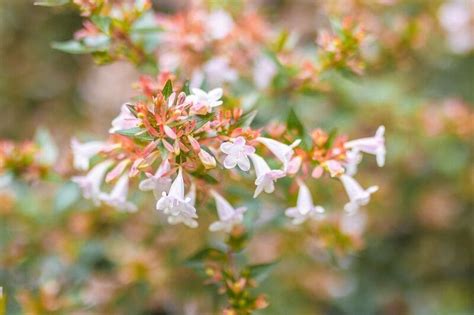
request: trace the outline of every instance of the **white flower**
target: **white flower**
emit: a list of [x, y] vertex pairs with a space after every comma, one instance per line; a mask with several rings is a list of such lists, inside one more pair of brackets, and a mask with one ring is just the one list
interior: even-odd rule
[[206, 78], [206, 82], [212, 87], [222, 86], [221, 85], [226, 82], [235, 82], [238, 78], [238, 72], [234, 69], [230, 67], [229, 62], [226, 58], [222, 57], [217, 57], [209, 60], [203, 67], [203, 71]]
[[116, 184], [112, 190], [109, 194], [105, 193], [100, 193], [100, 200], [112, 207], [117, 209], [123, 211], [133, 212], [137, 210], [137, 206], [132, 203], [127, 201], [128, 188], [129, 180], [128, 174], [123, 174], [118, 180]]
[[134, 116], [128, 107], [127, 104], [123, 104], [121, 108], [121, 112], [120, 113], [112, 122], [112, 126], [109, 130], [109, 133], [113, 134], [120, 130], [124, 130], [134, 128], [140, 125], [140, 119]]
[[224, 38], [232, 31], [234, 27], [234, 23], [232, 18], [226, 11], [222, 10], [216, 10], [209, 14], [206, 21], [206, 28], [208, 33], [212, 39], [219, 40]]
[[473, 17], [472, 4], [469, 0], [452, 0], [441, 5], [438, 13], [438, 17], [441, 25], [447, 33], [448, 44], [453, 52], [462, 54], [474, 49], [474, 39], [472, 35], [473, 31], [472, 21]]
[[290, 145], [285, 144], [270, 138], [258, 137], [256, 140], [266, 146], [275, 156], [278, 159], [282, 162], [284, 166], [284, 170], [286, 171], [291, 160], [293, 156], [294, 152], [293, 148], [297, 146], [301, 141], [300, 139], [296, 140]]
[[377, 130], [375, 136], [373, 137], [362, 138], [346, 142], [345, 144], [345, 148], [363, 152], [366, 153], [376, 155], [376, 158], [378, 166], [381, 167], [384, 165], [386, 152], [385, 145], [384, 133], [385, 129], [384, 126], [380, 126]]
[[299, 181], [299, 189], [296, 207], [289, 208], [284, 212], [287, 216], [293, 219], [292, 222], [294, 224], [300, 224], [304, 222], [309, 218], [320, 219], [322, 218], [325, 211], [323, 207], [314, 205], [311, 193], [308, 188], [304, 183]]
[[225, 142], [221, 144], [220, 149], [223, 153], [228, 154], [225, 158], [223, 163], [225, 168], [231, 169], [238, 165], [241, 170], [246, 171], [250, 170], [250, 165], [249, 156], [255, 152], [255, 148], [249, 145], [246, 145], [246, 141], [244, 137], [240, 136], [235, 139], [231, 142]]
[[277, 72], [277, 68], [275, 64], [269, 57], [262, 55], [257, 60], [254, 66], [253, 72], [253, 76], [256, 86], [260, 89], [266, 89], [272, 81]]
[[160, 165], [154, 175], [146, 174], [148, 178], [143, 180], [139, 183], [139, 189], [143, 191], [152, 191], [157, 199], [161, 197], [163, 192], [167, 192], [170, 187], [172, 179], [164, 175], [170, 171], [170, 165], [168, 160], [166, 157]]
[[210, 225], [209, 230], [212, 231], [217, 231], [222, 230], [226, 232], [230, 232], [234, 225], [240, 224], [243, 220], [243, 214], [248, 208], [244, 207], [235, 208], [226, 200], [223, 197], [213, 190], [210, 191], [215, 200], [218, 214], [219, 218], [219, 221], [214, 222]]
[[276, 180], [285, 176], [285, 172], [281, 170], [271, 170], [270, 168], [263, 158], [256, 154], [251, 154], [250, 157], [253, 163], [256, 173], [256, 177], [255, 183], [257, 186], [253, 197], [256, 198], [263, 190], [267, 193], [272, 193], [274, 190], [274, 183]]
[[361, 206], [367, 205], [370, 200], [370, 195], [378, 190], [378, 186], [372, 186], [364, 190], [357, 181], [350, 176], [346, 175], [343, 175], [339, 177], [345, 189], [350, 201], [343, 207], [348, 212], [353, 212], [357, 210]]
[[358, 150], [352, 149], [354, 150], [350, 150], [346, 151], [346, 157], [344, 165], [345, 169], [345, 173], [350, 176], [354, 176], [357, 172], [358, 166], [362, 159], [362, 155]]
[[164, 214], [168, 215], [168, 222], [171, 224], [183, 223], [188, 226], [193, 228], [197, 227], [198, 224], [196, 220], [197, 216], [192, 194], [184, 195], [184, 183], [181, 169], [179, 169], [178, 174], [171, 186], [168, 194], [165, 192], [162, 193], [162, 197], [157, 201], [156, 208], [159, 211], [163, 211]]
[[192, 95], [188, 96], [187, 101], [193, 103], [191, 110], [193, 113], [204, 114], [210, 113], [214, 107], [220, 106], [223, 103], [221, 99], [223, 94], [222, 88], [217, 88], [210, 91], [206, 92], [198, 88], [192, 88]]
[[96, 155], [100, 152], [107, 149], [109, 147], [106, 143], [98, 141], [93, 141], [85, 143], [80, 143], [77, 139], [73, 138], [71, 141], [71, 147], [73, 155], [73, 160], [74, 168], [85, 171], [89, 168], [89, 162], [92, 157]]
[[89, 171], [87, 175], [83, 176], [76, 176], [72, 178], [72, 181], [78, 184], [83, 192], [84, 198], [88, 199], [92, 199], [97, 206], [100, 202], [100, 195], [101, 193], [100, 188], [103, 181], [105, 175], [107, 171], [114, 162], [110, 160], [107, 160], [100, 163], [95, 166]]
[[331, 177], [339, 176], [340, 175], [344, 173], [344, 169], [341, 164], [338, 161], [334, 160], [328, 160], [322, 163], [322, 165], [329, 171]]

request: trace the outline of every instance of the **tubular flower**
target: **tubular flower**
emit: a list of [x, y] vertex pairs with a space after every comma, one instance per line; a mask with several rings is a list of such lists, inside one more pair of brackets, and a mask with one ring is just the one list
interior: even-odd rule
[[109, 133], [113, 134], [120, 130], [125, 130], [134, 128], [139, 126], [140, 122], [139, 118], [135, 117], [128, 107], [127, 104], [123, 104], [121, 108], [120, 114], [112, 121], [112, 126], [109, 130]]
[[375, 136], [373, 137], [362, 138], [346, 142], [345, 144], [345, 148], [363, 152], [365, 153], [372, 154], [376, 156], [377, 163], [379, 167], [383, 166], [385, 162], [385, 157], [386, 153], [384, 136], [385, 128], [384, 126], [380, 126], [377, 130]]
[[231, 169], [238, 165], [241, 170], [246, 171], [250, 170], [250, 165], [249, 156], [255, 152], [255, 148], [249, 145], [246, 145], [245, 137], [238, 137], [232, 141], [234, 142], [225, 142], [221, 144], [220, 149], [223, 153], [227, 154], [226, 158], [225, 158], [223, 163], [225, 168]]
[[256, 140], [263, 144], [265, 146], [274, 154], [276, 158], [282, 162], [284, 166], [284, 170], [286, 171], [291, 160], [293, 156], [294, 152], [293, 148], [299, 145], [299, 143], [302, 141], [299, 139], [295, 141], [290, 145], [287, 145], [278, 141], [268, 138], [262, 137], [258, 137]]
[[195, 208], [191, 196], [184, 196], [184, 184], [181, 167], [177, 176], [173, 182], [168, 193], [163, 192], [161, 197], [156, 204], [156, 210], [161, 211], [168, 216], [168, 222], [171, 224], [183, 223], [188, 226], [194, 228], [198, 225], [196, 220], [197, 216]]
[[188, 101], [192, 103], [191, 109], [191, 113], [195, 113], [200, 115], [204, 115], [210, 113], [212, 109], [221, 105], [224, 101], [220, 100], [223, 94], [223, 89], [219, 88], [214, 89], [208, 92], [206, 92], [198, 88], [192, 88], [192, 95], [188, 96]]
[[250, 157], [252, 160], [256, 173], [256, 177], [255, 183], [257, 186], [253, 197], [256, 198], [263, 190], [267, 193], [271, 193], [275, 190], [274, 183], [276, 180], [285, 176], [285, 172], [281, 170], [271, 170], [269, 166], [263, 158], [256, 154], [251, 154]]
[[298, 181], [299, 189], [296, 207], [292, 207], [287, 209], [285, 213], [288, 217], [292, 218], [292, 223], [297, 225], [301, 224], [310, 218], [317, 219], [321, 219], [325, 211], [323, 207], [314, 205], [310, 190], [302, 181]]
[[121, 176], [112, 190], [109, 194], [105, 193], [100, 193], [100, 200], [109, 205], [121, 211], [134, 212], [138, 209], [133, 203], [127, 201], [127, 197], [129, 184], [129, 178], [127, 174]]
[[346, 175], [343, 175], [339, 177], [344, 187], [349, 198], [349, 202], [343, 208], [348, 212], [353, 212], [358, 210], [362, 206], [367, 205], [370, 200], [370, 195], [378, 190], [378, 186], [372, 186], [364, 190], [356, 180], [350, 176]]
[[89, 163], [91, 158], [96, 155], [100, 152], [107, 149], [107, 144], [103, 142], [99, 141], [93, 141], [84, 143], [80, 143], [77, 139], [73, 138], [71, 141], [71, 147], [73, 155], [73, 160], [74, 168], [78, 170], [82, 170], [83, 171], [89, 169]]
[[89, 171], [87, 175], [83, 176], [76, 176], [72, 178], [72, 181], [78, 184], [82, 190], [84, 198], [93, 200], [96, 205], [100, 204], [100, 198], [101, 192], [100, 188], [103, 181], [105, 175], [107, 171], [114, 162], [111, 160], [107, 160], [100, 163], [95, 166]]
[[171, 178], [165, 175], [170, 171], [170, 164], [168, 159], [164, 159], [153, 176], [151, 173], [146, 173], [147, 179], [142, 180], [139, 184], [139, 189], [143, 191], [152, 191], [157, 199], [162, 196], [163, 192], [167, 192], [171, 185]]
[[219, 220], [212, 223], [209, 227], [209, 231], [217, 231], [221, 230], [226, 232], [230, 232], [234, 225], [240, 224], [243, 220], [243, 214], [248, 208], [244, 207], [235, 208], [226, 200], [223, 197], [213, 190], [211, 190], [211, 194], [215, 199]]

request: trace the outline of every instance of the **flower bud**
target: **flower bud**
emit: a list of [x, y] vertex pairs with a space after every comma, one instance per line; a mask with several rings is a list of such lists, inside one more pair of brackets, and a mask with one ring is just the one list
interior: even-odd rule
[[206, 151], [202, 149], [201, 149], [198, 155], [205, 168], [208, 169], [215, 168], [216, 166], [216, 161], [214, 157]]

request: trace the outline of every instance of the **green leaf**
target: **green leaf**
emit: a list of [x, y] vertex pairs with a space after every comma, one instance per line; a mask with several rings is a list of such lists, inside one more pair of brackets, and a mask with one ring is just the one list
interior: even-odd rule
[[163, 88], [162, 93], [165, 98], [167, 98], [173, 93], [173, 89], [172, 85], [171, 80], [168, 80], [165, 84]]
[[331, 148], [336, 137], [338, 132], [337, 129], [338, 128], [335, 128], [331, 130], [328, 136], [328, 138], [324, 146], [327, 149]]
[[190, 81], [188, 80], [184, 82], [183, 88], [183, 92], [187, 95], [191, 94], [190, 91]]
[[85, 54], [90, 53], [95, 51], [95, 49], [90, 48], [85, 46], [85, 45], [80, 42], [73, 40], [69, 40], [71, 41], [59, 42], [53, 42], [51, 46], [55, 49], [68, 53], [75, 54]]
[[41, 6], [52, 7], [65, 5], [65, 4], [69, 3], [69, 0], [39, 0], [34, 2], [34, 5]]
[[219, 181], [212, 176], [207, 173], [201, 173], [195, 172], [190, 174], [205, 181], [210, 184], [217, 184], [218, 182]]
[[110, 17], [97, 15], [93, 15], [91, 18], [91, 20], [103, 33], [108, 34], [109, 34], [110, 29], [111, 19]]
[[299, 118], [293, 108], [290, 108], [287, 118], [287, 128], [291, 130], [295, 130], [297, 131], [299, 136], [301, 137], [305, 135], [306, 134], [304, 126]]
[[207, 247], [200, 250], [185, 260], [184, 264], [189, 267], [202, 267], [203, 263], [210, 260], [215, 261], [222, 261], [225, 257], [225, 252], [219, 249]]
[[253, 110], [243, 114], [239, 119], [237, 123], [235, 124], [236, 128], [243, 127], [249, 127], [256, 116], [257, 114], [257, 110]]
[[54, 211], [61, 212], [71, 207], [75, 202], [79, 200], [80, 196], [80, 191], [79, 187], [75, 184], [71, 182], [67, 182], [59, 189], [56, 195], [54, 202]]
[[116, 133], [122, 135], [133, 138], [143, 141], [153, 141], [155, 137], [150, 136], [146, 131], [147, 130], [142, 128], [136, 127], [133, 128], [120, 130], [116, 131]]
[[39, 158], [41, 163], [45, 165], [51, 165], [55, 163], [58, 157], [58, 149], [49, 131], [44, 128], [40, 128], [37, 132], [35, 138], [36, 143], [41, 147], [41, 153]]
[[251, 265], [247, 267], [249, 271], [249, 276], [257, 282], [259, 283], [265, 280], [269, 275], [278, 262], [279, 261], [274, 262], [262, 264]]

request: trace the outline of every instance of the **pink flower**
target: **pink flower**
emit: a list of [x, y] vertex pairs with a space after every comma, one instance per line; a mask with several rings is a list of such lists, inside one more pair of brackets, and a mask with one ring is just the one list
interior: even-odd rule
[[309, 188], [302, 182], [298, 180], [299, 188], [297, 203], [296, 207], [292, 207], [287, 209], [285, 213], [288, 217], [293, 218], [292, 223], [297, 225], [302, 223], [311, 218], [317, 219], [321, 219], [325, 211], [323, 207], [314, 205]]
[[95, 166], [89, 171], [87, 175], [83, 176], [76, 176], [72, 178], [72, 181], [78, 184], [81, 189], [83, 193], [84, 198], [88, 199], [92, 199], [95, 204], [98, 205], [100, 204], [100, 196], [101, 192], [100, 188], [103, 181], [105, 175], [107, 171], [114, 162], [110, 160], [107, 160], [100, 163]]
[[278, 159], [282, 162], [284, 166], [284, 170], [287, 171], [290, 162], [293, 156], [294, 152], [293, 148], [297, 146], [302, 141], [299, 139], [295, 141], [290, 145], [287, 145], [278, 141], [268, 138], [262, 137], [258, 137], [256, 140], [266, 146], [275, 156]]
[[252, 160], [256, 173], [257, 179], [256, 177], [255, 183], [257, 186], [253, 197], [256, 198], [263, 190], [267, 193], [272, 193], [274, 190], [274, 182], [278, 181], [276, 180], [285, 176], [285, 172], [281, 170], [271, 170], [267, 163], [263, 158], [256, 154], [251, 154], [250, 157]]
[[217, 231], [222, 230], [226, 232], [230, 232], [234, 225], [240, 224], [243, 220], [243, 214], [248, 208], [244, 207], [235, 208], [226, 200], [223, 197], [213, 190], [210, 191], [215, 200], [219, 219], [218, 221], [212, 223], [209, 228], [210, 231]]
[[139, 189], [143, 191], [152, 191], [157, 199], [162, 196], [163, 192], [167, 192], [171, 185], [171, 178], [164, 175], [170, 171], [170, 165], [168, 159], [164, 159], [160, 166], [158, 168], [154, 175], [146, 174], [147, 179], [142, 180], [139, 184]]
[[250, 170], [250, 165], [249, 156], [255, 152], [255, 148], [249, 145], [246, 145], [246, 139], [240, 136], [235, 139], [231, 142], [225, 142], [221, 144], [220, 149], [223, 153], [228, 154], [225, 158], [223, 163], [225, 168], [231, 169], [238, 165], [241, 170], [246, 171]]
[[110, 147], [107, 143], [99, 141], [93, 141], [85, 143], [80, 143], [77, 139], [73, 138], [71, 141], [71, 145], [73, 156], [73, 160], [74, 168], [85, 171], [89, 168], [89, 162], [92, 157], [96, 155], [100, 152], [108, 149]]
[[378, 166], [381, 167], [384, 165], [386, 152], [385, 145], [384, 133], [385, 129], [384, 126], [380, 126], [377, 130], [375, 136], [373, 137], [362, 138], [346, 142], [345, 144], [345, 148], [370, 154], [376, 155], [376, 158]]
[[112, 122], [112, 127], [109, 129], [109, 133], [113, 134], [120, 130], [124, 130], [134, 128], [139, 126], [141, 122], [138, 118], [134, 116], [128, 107], [127, 104], [123, 104], [121, 108], [121, 112], [120, 113]]
[[206, 29], [208, 34], [210, 35], [211, 39], [218, 40], [225, 38], [234, 28], [234, 23], [232, 18], [226, 11], [222, 10], [217, 10], [210, 13], [206, 20]]
[[129, 180], [128, 173], [121, 176], [112, 190], [109, 194], [105, 193], [100, 193], [100, 200], [112, 207], [122, 211], [135, 212], [138, 208], [132, 203], [127, 201], [128, 188]]
[[198, 224], [196, 220], [197, 216], [195, 207], [194, 206], [194, 199], [192, 194], [184, 195], [184, 182], [181, 169], [179, 169], [178, 174], [172, 184], [168, 193], [163, 192], [161, 197], [156, 204], [156, 210], [161, 211], [168, 216], [168, 223], [173, 224], [182, 223], [190, 227], [195, 228]]
[[223, 104], [223, 102], [221, 99], [223, 94], [223, 90], [221, 88], [217, 88], [207, 92], [197, 88], [193, 88], [192, 91], [193, 94], [187, 97], [187, 102], [192, 103], [191, 109], [191, 113], [202, 115], [208, 114], [208, 113], [212, 112], [212, 109], [219, 106]]
[[343, 175], [339, 177], [349, 197], [349, 202], [343, 208], [348, 212], [353, 212], [358, 210], [360, 206], [367, 205], [370, 200], [370, 195], [378, 190], [378, 186], [372, 186], [364, 190], [360, 185], [355, 179], [347, 175]]

